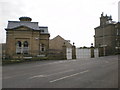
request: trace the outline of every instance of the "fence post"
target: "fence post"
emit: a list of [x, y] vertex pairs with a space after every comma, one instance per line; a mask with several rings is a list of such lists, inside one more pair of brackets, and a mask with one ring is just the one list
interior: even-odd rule
[[72, 51], [72, 59], [76, 59], [76, 48], [73, 42]]
[[66, 54], [66, 48], [65, 41], [62, 47], [63, 57], [63, 59], [67, 59]]
[[91, 58], [94, 58], [94, 48], [92, 43], [91, 45], [91, 49], [90, 47], [91, 51]]

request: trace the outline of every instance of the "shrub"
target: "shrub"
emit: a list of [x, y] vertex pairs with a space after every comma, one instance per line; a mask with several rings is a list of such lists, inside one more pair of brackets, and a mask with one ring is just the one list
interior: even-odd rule
[[2, 65], [8, 64], [19, 63], [24, 61], [22, 60], [2, 60]]
[[47, 60], [49, 58], [45, 57], [34, 57], [30, 59], [33, 61], [40, 60]]

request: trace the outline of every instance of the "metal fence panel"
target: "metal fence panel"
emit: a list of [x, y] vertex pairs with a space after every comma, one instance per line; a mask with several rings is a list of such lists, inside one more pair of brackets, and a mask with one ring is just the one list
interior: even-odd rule
[[99, 54], [98, 49], [97, 47], [95, 50], [94, 48], [94, 52], [95, 58], [99, 57], [99, 56], [98, 52]]
[[[77, 59], [84, 58], [91, 58], [91, 49], [81, 49], [77, 48], [76, 51], [76, 57]], [[94, 49], [94, 54], [95, 58], [98, 57], [98, 49], [96, 49], [98, 48]]]
[[72, 59], [72, 48], [67, 48], [66, 51], [67, 55], [66, 53], [67, 56], [67, 59]]
[[90, 58], [90, 49], [78, 49], [77, 47], [76, 52], [76, 56], [77, 60], [79, 58]]

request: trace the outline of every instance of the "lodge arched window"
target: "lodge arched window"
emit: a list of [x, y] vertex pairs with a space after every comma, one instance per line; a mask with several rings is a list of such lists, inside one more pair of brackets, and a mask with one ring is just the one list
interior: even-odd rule
[[21, 41], [17, 41], [16, 46], [16, 52], [17, 54], [21, 54], [22, 52], [21, 53], [22, 48], [22, 44]]
[[45, 44], [40, 44], [40, 51], [43, 52], [45, 51]]
[[17, 44], [18, 47], [21, 47], [22, 45], [20, 41], [18, 41]]
[[26, 40], [23, 45], [25, 46], [23, 47], [28, 47], [28, 42]]
[[23, 44], [23, 52], [24, 54], [28, 54], [29, 49], [29, 45], [27, 41], [24, 41]]
[[41, 51], [45, 51], [45, 45], [43, 43], [42, 46]]

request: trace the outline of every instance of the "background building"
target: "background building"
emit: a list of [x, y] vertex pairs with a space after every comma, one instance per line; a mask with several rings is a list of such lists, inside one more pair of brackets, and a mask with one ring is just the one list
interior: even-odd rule
[[100, 48], [99, 51], [100, 56], [111, 55], [116, 54], [116, 49], [117, 43], [116, 39], [117, 41], [117, 34], [119, 30], [117, 31], [116, 25], [118, 24], [114, 21], [112, 21], [112, 16], [108, 16], [106, 15], [104, 16], [102, 12], [100, 19], [100, 26], [96, 27], [95, 30], [95, 34], [94, 38], [95, 42], [95, 47]]
[[4, 43], [0, 43], [0, 59], [5, 59], [5, 52], [6, 44]]
[[71, 45], [70, 40], [66, 40], [59, 35], [55, 37], [49, 41], [49, 48], [52, 49], [62, 50], [62, 46], [65, 44], [67, 48], [72, 48], [72, 43]]
[[20, 17], [19, 20], [21, 21], [8, 21], [8, 25], [6, 29], [5, 28], [6, 32], [6, 57], [9, 58], [15, 58], [20, 57], [18, 58], [25, 56], [31, 56], [44, 55], [48, 54], [46, 52], [49, 48], [49, 39], [50, 35], [48, 31], [48, 27], [40, 26], [38, 26], [38, 22], [30, 22], [33, 20], [29, 17]]
[[50, 53], [48, 53], [52, 56], [57, 58], [58, 60], [58, 58], [61, 59], [76, 59], [76, 47], [70, 43], [70, 40], [66, 40], [60, 36], [59, 35], [55, 37], [49, 41], [49, 47], [50, 51], [49, 49]]
[[120, 54], [120, 22], [118, 22], [115, 27], [116, 29], [117, 34], [116, 39], [116, 49], [118, 54]]

